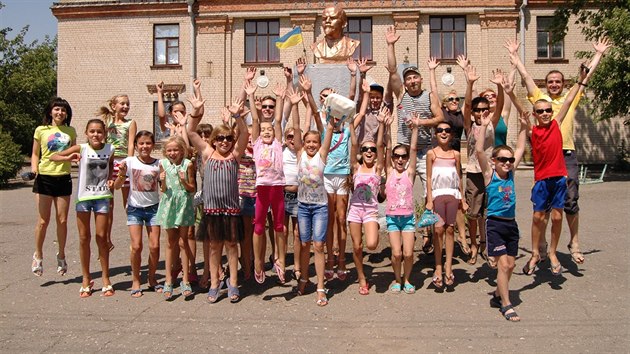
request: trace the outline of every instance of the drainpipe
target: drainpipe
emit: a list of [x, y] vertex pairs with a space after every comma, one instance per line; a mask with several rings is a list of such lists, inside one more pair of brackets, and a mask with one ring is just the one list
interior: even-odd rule
[[196, 46], [195, 19], [195, 15], [193, 11], [193, 6], [196, 0], [187, 0], [188, 8], [188, 13], [190, 17], [190, 68], [191, 66], [190, 73], [190, 78], [191, 88], [193, 87], [193, 83], [196, 78]]
[[526, 8], [528, 4], [528, 0], [523, 0], [519, 10], [520, 24], [520, 34], [521, 50], [520, 54], [521, 58], [520, 58], [522, 63], [525, 63], [525, 8]]

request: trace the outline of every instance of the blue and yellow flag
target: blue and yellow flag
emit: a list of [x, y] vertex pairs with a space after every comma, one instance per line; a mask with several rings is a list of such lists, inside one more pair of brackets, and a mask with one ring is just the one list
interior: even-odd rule
[[286, 34], [276, 40], [275, 44], [277, 48], [282, 49], [288, 48], [302, 43], [302, 36], [301, 27], [297, 26]]

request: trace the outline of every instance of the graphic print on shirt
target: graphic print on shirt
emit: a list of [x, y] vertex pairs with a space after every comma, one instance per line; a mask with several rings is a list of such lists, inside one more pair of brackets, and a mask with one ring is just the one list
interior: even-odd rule
[[257, 162], [258, 172], [260, 176], [264, 176], [268, 168], [272, 167], [274, 158], [274, 153], [272, 145], [263, 144], [262, 151], [261, 151], [259, 160]]
[[502, 200], [504, 204], [505, 205], [509, 205], [511, 200], [511, 196], [513, 192], [512, 186], [511, 188], [510, 186], [504, 187], [500, 186], [498, 187], [498, 191], [502, 196]]
[[392, 201], [394, 201], [390, 207], [390, 210], [396, 210], [400, 208], [405, 208], [406, 206], [407, 194], [407, 187], [402, 184], [398, 183], [394, 185], [395, 196]]
[[157, 192], [157, 184], [159, 172], [155, 171], [146, 171], [134, 169], [132, 172], [132, 177], [133, 181], [132, 185], [134, 191], [145, 192]]
[[50, 152], [57, 152], [62, 151], [70, 147], [71, 140], [70, 136], [61, 132], [57, 132], [48, 136], [47, 147]]
[[380, 183], [380, 177], [376, 176], [370, 176], [368, 180], [360, 183], [356, 185], [354, 192], [357, 196], [357, 200], [361, 202], [370, 202], [374, 196], [374, 193], [371, 186], [378, 186]]
[[86, 164], [87, 169], [86, 174], [86, 178], [85, 191], [100, 192], [105, 191], [110, 188], [107, 185], [109, 156], [93, 154], [89, 154], [86, 156], [88, 160]]

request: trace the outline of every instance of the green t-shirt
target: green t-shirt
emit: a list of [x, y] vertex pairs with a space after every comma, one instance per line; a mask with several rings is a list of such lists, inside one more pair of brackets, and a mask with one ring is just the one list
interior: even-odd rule
[[113, 145], [114, 149], [114, 157], [127, 157], [128, 155], [129, 129], [132, 122], [132, 120], [127, 120], [122, 123], [117, 123], [111, 122], [108, 128], [108, 133], [106, 143]]

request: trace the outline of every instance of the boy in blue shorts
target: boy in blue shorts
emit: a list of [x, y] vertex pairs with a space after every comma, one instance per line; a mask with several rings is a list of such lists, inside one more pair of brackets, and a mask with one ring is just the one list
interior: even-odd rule
[[523, 273], [530, 276], [534, 273], [541, 258], [538, 246], [540, 237], [544, 235], [546, 227], [547, 214], [551, 212], [551, 243], [548, 256], [550, 260], [552, 275], [558, 275], [562, 274], [562, 267], [556, 255], [557, 248], [562, 227], [562, 215], [567, 188], [566, 180], [567, 172], [562, 149], [562, 138], [560, 126], [567, 113], [576, 94], [581, 93], [585, 84], [587, 73], [582, 66], [580, 70], [580, 79], [571, 89], [559, 112], [554, 116], [551, 102], [543, 99], [536, 101], [533, 106], [533, 114], [537, 121], [537, 125], [532, 128], [531, 134], [532, 156], [533, 154], [535, 184], [532, 190], [531, 199], [533, 203], [532, 238], [532, 256], [523, 269]]

